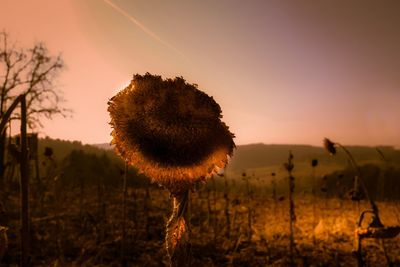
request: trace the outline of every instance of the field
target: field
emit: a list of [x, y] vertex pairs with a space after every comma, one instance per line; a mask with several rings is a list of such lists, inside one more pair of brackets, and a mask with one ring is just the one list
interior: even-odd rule
[[[49, 186], [42, 203], [35, 197], [35, 189], [33, 185], [31, 203], [31, 263], [35, 266], [165, 266], [169, 263], [164, 246], [165, 224], [171, 212], [171, 201], [166, 190], [153, 185], [127, 187], [125, 203], [123, 187], [88, 186], [64, 188], [55, 179]], [[192, 266], [290, 266], [289, 239], [289, 203], [285, 193], [280, 193], [274, 200], [270, 186], [264, 186], [256, 179], [243, 180], [226, 178], [226, 184], [223, 177], [217, 177], [204, 185], [200, 186], [196, 192], [191, 193], [190, 218]], [[360, 211], [367, 208], [367, 203], [360, 203], [338, 198], [327, 198], [321, 193], [314, 199], [309, 193], [297, 192], [294, 197], [296, 218], [294, 236], [295, 243], [294, 260], [296, 266], [357, 266], [357, 261], [353, 253], [354, 230]], [[3, 195], [4, 205], [1, 224], [9, 227], [8, 233], [9, 245], [3, 257], [1, 266], [17, 266], [19, 259], [19, 216], [18, 199], [17, 188], [10, 187], [5, 190], [9, 194]], [[385, 240], [384, 250], [379, 240], [365, 240], [363, 244], [367, 266], [390, 266], [400, 266], [400, 237], [390, 240]], [[385, 225], [400, 225], [400, 204], [395, 202], [379, 202], [382, 220]], [[314, 220], [313, 203], [316, 211]]]

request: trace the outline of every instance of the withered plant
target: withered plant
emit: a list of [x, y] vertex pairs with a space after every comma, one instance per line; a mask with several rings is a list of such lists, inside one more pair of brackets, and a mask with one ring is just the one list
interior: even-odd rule
[[276, 183], [275, 176], [276, 178], [276, 174], [277, 173], [273, 172], [271, 174], [271, 180], [272, 192], [272, 196], [271, 196], [275, 204], [277, 203], [277, 198]]
[[313, 233], [313, 244], [315, 245], [316, 243], [315, 232], [314, 230], [317, 224], [316, 207], [316, 168], [318, 165], [318, 161], [317, 159], [313, 159], [311, 162], [312, 172], [312, 197], [313, 215], [313, 221], [312, 225]]
[[117, 153], [125, 160], [154, 181], [170, 191], [173, 201], [173, 214], [167, 223], [166, 238], [166, 248], [171, 261], [171, 266], [190, 266], [190, 241], [188, 227], [189, 220], [188, 215], [189, 192], [197, 183], [201, 183], [226, 166], [228, 158], [232, 153], [234, 148], [233, 135], [222, 121], [221, 109], [214, 99], [198, 89], [196, 85], [189, 84], [182, 78], [168, 79], [164, 80], [159, 76], [148, 74], [134, 76], [129, 86], [110, 99], [108, 110], [111, 117], [112, 135]]
[[[380, 219], [378, 207], [369, 192], [362, 175], [360, 168], [352, 155], [348, 149], [340, 144], [341, 143], [334, 142], [327, 138], [326, 137], [323, 141], [324, 146], [332, 156], [336, 154], [336, 146], [341, 148], [347, 156], [352, 166], [355, 170], [357, 174], [355, 181], [354, 192], [352, 198], [358, 197], [362, 193], [357, 189], [360, 187], [368, 201], [371, 208], [363, 211], [362, 211], [358, 220], [355, 232], [355, 240], [354, 245], [359, 267], [366, 266], [362, 255], [362, 239], [367, 238], [371, 238], [380, 239], [382, 248], [386, 256], [387, 256], [383, 241], [384, 238], [395, 238], [400, 232], [400, 226], [390, 226], [388, 227], [383, 225]], [[363, 227], [363, 224], [366, 214], [371, 214], [372, 218], [368, 223], [367, 228]], [[386, 257], [388, 266], [391, 265], [390, 259]]]
[[294, 235], [294, 225], [296, 221], [295, 208], [293, 196], [295, 187], [295, 179], [292, 174], [292, 172], [294, 168], [293, 159], [293, 155], [290, 150], [288, 160], [288, 162], [283, 164], [288, 173], [289, 196], [289, 214], [290, 242], [289, 246], [290, 252], [290, 265], [293, 266], [294, 264], [294, 252], [295, 248]]
[[384, 200], [386, 186], [385, 185], [385, 172], [389, 170], [390, 168], [390, 162], [385, 156], [382, 151], [382, 150], [377, 147], [375, 149], [379, 155], [380, 158], [384, 164], [384, 169], [382, 170], [380, 170], [380, 178], [379, 176], [380, 183], [380, 187], [378, 191], [380, 194], [381, 200]]
[[213, 241], [215, 245], [217, 240], [218, 231], [217, 226], [218, 228], [218, 222], [217, 199], [217, 194], [215, 178], [213, 175], [211, 178], [211, 183], [212, 197], [213, 201], [212, 203], [212, 207], [209, 211], [209, 213], [211, 216], [211, 220], [210, 220], [213, 233]]
[[124, 167], [123, 178], [122, 199], [122, 230], [121, 251], [121, 263], [122, 267], [127, 265], [125, 252], [126, 254], [126, 235], [127, 237], [126, 228], [126, 221], [127, 213], [126, 215], [127, 205], [127, 162], [125, 161]]
[[224, 194], [225, 206], [224, 211], [225, 217], [226, 223], [225, 221], [226, 227], [226, 232], [225, 234], [227, 239], [229, 240], [231, 235], [231, 231], [230, 214], [230, 207], [229, 190], [229, 186], [226, 174], [222, 174], [222, 175], [224, 178]]
[[252, 238], [253, 231], [252, 230], [252, 214], [253, 212], [251, 203], [252, 193], [250, 183], [250, 176], [247, 176], [247, 173], [245, 172], [242, 173], [242, 178], [245, 182], [246, 186], [247, 206], [248, 213], [247, 214], [247, 229], [248, 227], [247, 236], [247, 241], [250, 242]]
[[364, 179], [362, 178], [362, 174], [360, 169], [357, 163], [352, 155], [347, 148], [341, 145], [340, 143], [334, 142], [327, 138], [325, 138], [323, 142], [325, 147], [331, 155], [335, 155], [337, 153], [336, 146], [341, 148], [347, 156], [352, 167], [353, 167], [357, 174], [354, 181], [354, 193], [351, 197], [355, 198], [355, 194], [361, 194], [358, 187], [361, 187], [370, 205], [372, 211], [374, 215], [374, 226], [382, 226], [379, 216], [379, 211], [377, 206], [375, 202], [370, 195], [365, 183]]

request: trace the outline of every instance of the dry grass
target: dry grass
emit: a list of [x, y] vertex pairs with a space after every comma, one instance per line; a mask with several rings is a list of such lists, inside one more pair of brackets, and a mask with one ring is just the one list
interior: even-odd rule
[[[222, 191], [209, 194], [203, 189], [192, 194], [191, 207], [191, 227], [193, 266], [287, 266], [289, 259], [289, 215], [287, 199], [275, 204], [270, 195], [252, 193], [248, 204], [248, 195], [230, 192], [229, 196], [230, 236], [226, 237], [226, 200]], [[82, 214], [80, 211], [79, 192], [69, 191], [58, 196], [58, 203], [50, 197], [45, 203], [45, 213], [39, 216], [33, 212], [32, 227], [32, 260], [35, 266], [120, 266], [122, 227], [122, 190], [109, 190], [105, 196], [105, 209], [98, 209], [95, 188], [92, 193], [87, 191]], [[367, 203], [361, 203], [359, 208], [354, 202], [335, 199], [318, 199], [316, 203], [318, 222], [316, 229], [312, 228], [313, 216], [311, 196], [295, 195], [296, 212], [297, 218], [294, 235], [296, 246], [295, 261], [298, 266], [356, 266], [356, 259], [352, 254], [355, 223], [361, 210], [368, 207]], [[165, 224], [170, 214], [170, 202], [165, 190], [154, 188], [150, 189], [150, 199], [145, 210], [146, 190], [129, 188], [128, 193], [127, 211], [128, 215], [126, 251], [128, 266], [165, 266], [169, 263], [164, 246]], [[9, 247], [4, 256], [2, 266], [16, 266], [19, 258], [18, 239], [19, 216], [16, 209], [18, 201], [16, 196], [9, 200], [6, 216], [9, 236]], [[364, 242], [367, 263], [371, 266], [386, 266], [386, 259], [377, 241], [369, 240]], [[378, 203], [384, 225], [399, 225], [400, 205], [396, 203]], [[400, 236], [395, 239], [385, 241], [386, 250], [394, 266], [400, 265]], [[252, 211], [252, 229], [248, 228], [248, 208]], [[247, 240], [249, 229], [252, 233], [252, 240]], [[315, 231], [317, 242], [313, 244], [313, 231]], [[210, 213], [207, 204], [211, 203]]]

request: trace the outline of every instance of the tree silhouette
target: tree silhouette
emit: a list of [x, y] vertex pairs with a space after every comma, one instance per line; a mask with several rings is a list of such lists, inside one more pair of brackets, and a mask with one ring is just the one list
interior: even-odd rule
[[[65, 67], [61, 55], [55, 56], [51, 56], [44, 43], [36, 43], [33, 47], [28, 49], [18, 46], [15, 42], [11, 42], [7, 32], [3, 31], [0, 34], [0, 120], [11, 103], [19, 95], [25, 93], [26, 97], [27, 115], [28, 128], [33, 129], [42, 126], [41, 121], [42, 116], [50, 120], [56, 113], [65, 116], [70, 112], [66, 109], [59, 106], [60, 103], [64, 102], [61, 92], [56, 90], [54, 82], [60, 71]], [[6, 168], [5, 163], [5, 152], [6, 128], [0, 134], [0, 178], [2, 178]], [[15, 112], [9, 121], [21, 118], [19, 112]]]

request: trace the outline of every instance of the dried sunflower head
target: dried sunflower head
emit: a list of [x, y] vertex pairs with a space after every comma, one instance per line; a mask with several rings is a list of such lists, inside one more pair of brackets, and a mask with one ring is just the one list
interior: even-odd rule
[[109, 101], [108, 110], [111, 118], [112, 134], [117, 153], [129, 163], [156, 182], [164, 186], [174, 193], [191, 187], [194, 183], [205, 179], [225, 166], [234, 149], [233, 135], [222, 121], [221, 109], [214, 99], [198, 89], [196, 85], [189, 84], [182, 78], [168, 79], [164, 80], [160, 77], [148, 73], [144, 75], [135, 75], [129, 86], [122, 90]]
[[325, 149], [329, 150], [328, 151], [331, 155], [335, 155], [336, 154], [336, 150], [335, 143], [330, 140], [331, 139], [325, 138], [324, 138], [323, 142]]
[[316, 167], [318, 164], [318, 160], [317, 159], [313, 159], [311, 162], [311, 166], [314, 167]]

